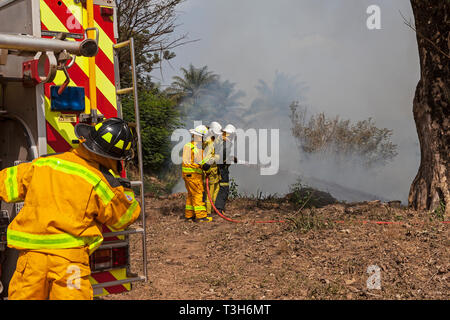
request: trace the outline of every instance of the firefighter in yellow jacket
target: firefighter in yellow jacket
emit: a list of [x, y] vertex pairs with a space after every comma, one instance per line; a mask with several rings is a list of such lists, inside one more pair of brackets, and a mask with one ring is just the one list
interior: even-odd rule
[[215, 153], [216, 146], [222, 134], [222, 127], [219, 123], [214, 121], [209, 125], [208, 132], [208, 137], [203, 145], [204, 149], [205, 158], [208, 159], [207, 163], [211, 166], [209, 170], [204, 174], [204, 185], [205, 187], [203, 199], [206, 205], [207, 214], [211, 216], [212, 208], [211, 203], [209, 200], [206, 190], [206, 178], [208, 178], [208, 184], [211, 196], [213, 203], [215, 202], [219, 191], [219, 187], [220, 177], [218, 169], [218, 164], [220, 160], [220, 156]]
[[204, 187], [203, 182], [203, 171], [209, 171], [210, 167], [208, 163], [208, 158], [203, 158], [203, 153], [202, 144], [208, 133], [208, 127], [201, 125], [195, 128], [190, 130], [192, 137], [191, 142], [186, 144], [183, 148], [182, 175], [187, 190], [187, 194], [185, 210], [185, 218], [194, 220], [198, 222], [209, 222], [213, 219], [207, 215], [206, 207], [203, 198]]
[[9, 202], [24, 201], [24, 206], [9, 226], [7, 232], [7, 245], [20, 251], [15, 272], [9, 286], [9, 300], [22, 299], [59, 299], [68, 300], [93, 298], [93, 291], [89, 279], [89, 256], [103, 241], [101, 223], [118, 230], [123, 229], [139, 217], [140, 207], [127, 181], [116, 178], [120, 171], [120, 160], [131, 158], [132, 134], [127, 124], [118, 118], [112, 118], [93, 126], [78, 124], [75, 128], [75, 132], [81, 143], [79, 147], [68, 152], [41, 157], [30, 163], [24, 163], [0, 171], [0, 199]]

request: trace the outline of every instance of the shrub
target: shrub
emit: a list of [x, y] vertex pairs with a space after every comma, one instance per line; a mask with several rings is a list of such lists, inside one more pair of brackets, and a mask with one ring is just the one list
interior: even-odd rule
[[337, 201], [332, 195], [326, 192], [315, 189], [304, 185], [299, 181], [290, 187], [290, 192], [287, 196], [288, 201], [294, 205], [294, 207], [303, 209], [304, 208], [320, 208], [330, 204], [336, 203]]
[[[179, 114], [174, 105], [174, 102], [158, 92], [144, 91], [140, 91], [139, 96], [141, 135], [143, 152], [143, 162], [145, 173], [159, 173], [162, 169], [166, 169], [171, 166], [170, 157], [171, 144], [170, 137], [173, 130], [180, 126]], [[129, 96], [122, 100], [123, 115], [125, 120], [131, 122], [135, 121], [133, 101]]]
[[369, 118], [353, 124], [348, 120], [341, 120], [338, 115], [334, 118], [329, 118], [323, 113], [312, 115], [307, 122], [307, 111], [306, 107], [301, 107], [298, 102], [291, 103], [291, 111], [292, 133], [297, 140], [301, 150], [307, 154], [315, 154], [326, 156], [333, 155], [339, 160], [346, 161], [351, 158], [360, 159], [366, 167], [371, 167], [375, 165], [383, 165], [394, 158], [397, 154], [397, 146], [390, 141], [393, 131], [386, 128], [380, 129], [376, 127], [373, 119]]

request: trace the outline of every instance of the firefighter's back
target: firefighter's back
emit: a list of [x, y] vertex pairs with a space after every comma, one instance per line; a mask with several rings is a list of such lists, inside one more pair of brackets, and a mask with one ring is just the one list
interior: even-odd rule
[[95, 221], [97, 212], [113, 198], [115, 194], [114, 190], [103, 175], [99, 168], [99, 163], [90, 158], [90, 153], [82, 147], [68, 152], [39, 158], [30, 163], [19, 164], [14, 170], [17, 177], [12, 177], [11, 181], [20, 178], [22, 183], [17, 184], [19, 189], [13, 192], [17, 198], [11, 201], [24, 201], [23, 209], [11, 223], [8, 229], [8, 246], [20, 249], [56, 249], [89, 246], [96, 247], [102, 239], [100, 226]]

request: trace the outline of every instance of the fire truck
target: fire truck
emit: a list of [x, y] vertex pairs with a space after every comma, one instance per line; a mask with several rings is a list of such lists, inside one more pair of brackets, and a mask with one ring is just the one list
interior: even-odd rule
[[[94, 124], [109, 117], [122, 117], [120, 96], [130, 94], [134, 99], [135, 115], [136, 149], [139, 177], [131, 180], [131, 185], [140, 198], [142, 213], [136, 227], [120, 231], [112, 230], [103, 225], [103, 244], [90, 256], [91, 280], [95, 297], [129, 291], [135, 281], [147, 281], [146, 255], [145, 208], [143, 181], [143, 173], [138, 98], [133, 39], [119, 43], [116, 1], [109, 0], [0, 0], [0, 169], [26, 162], [47, 154], [65, 152], [78, 146], [79, 142], [74, 132], [74, 126], [80, 122]], [[0, 299], [7, 298], [8, 285], [16, 266], [18, 251], [7, 247], [6, 234], [7, 227], [24, 205], [19, 203], [11, 204], [0, 202]], [[133, 82], [131, 87], [121, 89], [118, 58], [118, 50], [127, 50], [130, 54], [130, 66]], [[129, 238], [136, 236], [142, 243], [142, 269], [131, 274]], [[122, 172], [123, 177], [127, 177], [126, 172]]]

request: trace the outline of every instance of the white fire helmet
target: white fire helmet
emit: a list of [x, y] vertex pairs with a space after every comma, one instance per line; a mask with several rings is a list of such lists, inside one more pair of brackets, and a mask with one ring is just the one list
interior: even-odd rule
[[234, 138], [236, 135], [236, 127], [231, 124], [228, 124], [222, 131], [226, 133], [231, 139], [235, 139]]
[[212, 121], [209, 127], [209, 132], [210, 136], [217, 136], [221, 135], [222, 131], [222, 127], [218, 122]]
[[200, 125], [193, 129], [190, 129], [189, 131], [190, 133], [196, 136], [206, 137], [208, 134], [208, 128], [204, 125]]

